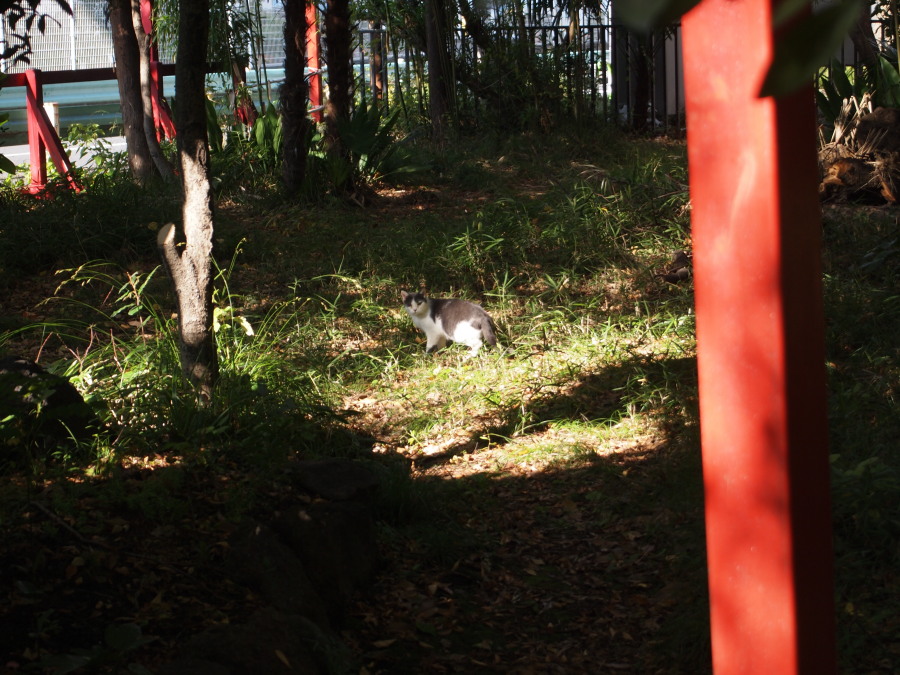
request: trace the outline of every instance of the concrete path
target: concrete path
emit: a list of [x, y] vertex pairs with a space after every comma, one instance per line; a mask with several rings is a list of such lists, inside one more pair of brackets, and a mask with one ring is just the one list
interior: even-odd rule
[[[0, 153], [8, 158], [18, 166], [25, 164], [29, 164], [30, 158], [29, 149], [29, 145], [15, 145], [11, 146], [0, 146]], [[81, 167], [88, 165], [91, 160], [90, 152], [83, 152], [79, 149], [70, 151], [69, 152], [70, 159], [76, 167]], [[110, 149], [117, 152], [126, 150], [125, 140], [124, 137], [118, 136], [105, 139], [109, 144]], [[52, 162], [51, 161], [48, 154], [48, 162]]]

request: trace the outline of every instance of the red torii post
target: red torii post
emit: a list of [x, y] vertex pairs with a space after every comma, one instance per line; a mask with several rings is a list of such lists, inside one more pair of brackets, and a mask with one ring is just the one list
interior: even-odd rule
[[66, 180], [69, 187], [79, 192], [81, 188], [75, 178], [72, 164], [43, 106], [43, 92], [40, 69], [28, 69], [22, 75], [9, 75], [5, 86], [17, 85], [26, 87], [26, 109], [28, 134], [30, 153], [30, 166], [31, 182], [27, 189], [33, 194], [39, 194], [46, 188], [47, 180], [46, 157], [48, 151], [59, 172]]
[[760, 98], [759, 92], [774, 51], [773, 9], [779, 0], [704, 0], [682, 20], [694, 256], [701, 428], [705, 490], [713, 665], [717, 675], [748, 674], [784, 675], [789, 674], [827, 675], [836, 671], [823, 316], [820, 261], [821, 221], [817, 185], [814, 97], [810, 86], [784, 98]]
[[309, 98], [310, 115], [314, 121], [318, 122], [322, 120], [323, 105], [322, 100], [321, 72], [319, 46], [319, 31], [317, 6], [314, 0], [309, 0], [306, 6], [306, 51], [307, 67], [310, 71], [309, 76]]
[[152, 0], [141, 0], [139, 5], [141, 21], [144, 31], [151, 40], [150, 49], [150, 69], [151, 101], [154, 120], [157, 132], [157, 139], [174, 139], [176, 134], [175, 127], [168, 105], [163, 98], [163, 82], [158, 53], [158, 46], [153, 36], [152, 9]]

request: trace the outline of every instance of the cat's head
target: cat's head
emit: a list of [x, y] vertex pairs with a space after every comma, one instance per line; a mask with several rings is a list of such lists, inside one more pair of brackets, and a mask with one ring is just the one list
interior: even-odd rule
[[410, 293], [404, 290], [401, 290], [401, 297], [406, 311], [412, 315], [419, 315], [424, 314], [427, 310], [427, 298], [422, 292]]

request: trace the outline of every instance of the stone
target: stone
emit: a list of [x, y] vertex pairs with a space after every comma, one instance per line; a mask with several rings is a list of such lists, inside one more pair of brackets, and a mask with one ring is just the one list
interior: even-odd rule
[[332, 501], [369, 500], [373, 499], [379, 485], [378, 477], [370, 469], [360, 462], [345, 459], [329, 458], [328, 459], [306, 460], [295, 462], [292, 467], [297, 485], [303, 489], [321, 498]]
[[300, 504], [283, 509], [272, 522], [273, 528], [284, 542], [298, 555], [313, 586], [323, 598], [332, 622], [340, 622], [345, 608], [354, 595], [372, 582], [378, 564], [375, 524], [370, 505], [356, 502], [314, 502], [309, 504]]
[[225, 561], [226, 569], [237, 582], [247, 586], [278, 609], [303, 615], [325, 628], [329, 625], [328, 613], [322, 598], [308, 577], [303, 562], [288, 546], [283, 543], [270, 526], [250, 520], [240, 527], [230, 542], [230, 549]]
[[13, 356], [0, 357], [0, 441], [9, 446], [16, 446], [32, 456], [45, 454], [51, 449], [74, 439], [83, 440], [101, 428], [99, 421], [91, 408], [67, 378], [50, 373], [34, 362], [24, 358]]

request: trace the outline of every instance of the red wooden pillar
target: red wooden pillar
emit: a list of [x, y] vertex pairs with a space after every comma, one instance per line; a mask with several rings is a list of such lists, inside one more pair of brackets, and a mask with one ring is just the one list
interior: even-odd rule
[[43, 189], [47, 182], [46, 155], [46, 146], [41, 136], [38, 123], [39, 111], [43, 109], [43, 99], [42, 86], [40, 80], [40, 70], [28, 70], [25, 75], [26, 79], [25, 87], [26, 91], [26, 110], [31, 182], [29, 186], [29, 191], [36, 192]]
[[309, 102], [312, 118], [317, 122], [321, 122], [323, 109], [319, 44], [319, 31], [317, 7], [315, 2], [311, 0], [306, 4], [306, 23], [307, 27], [306, 40], [307, 67], [310, 71], [309, 80]]
[[773, 53], [772, 0], [705, 0], [683, 19], [683, 39], [694, 254], [701, 426], [705, 491], [713, 662], [716, 674], [823, 675], [836, 672], [830, 507], [828, 477], [822, 294], [820, 265], [821, 227], [817, 182], [814, 98], [810, 86], [782, 99], [760, 98], [758, 94]]

